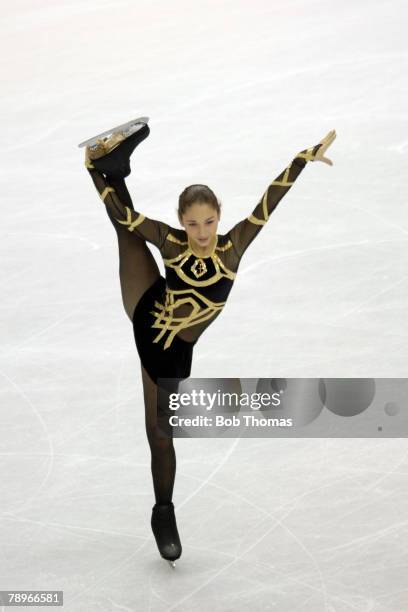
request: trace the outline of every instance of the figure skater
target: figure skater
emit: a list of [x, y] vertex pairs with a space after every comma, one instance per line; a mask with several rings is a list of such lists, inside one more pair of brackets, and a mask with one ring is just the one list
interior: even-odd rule
[[[146, 431], [151, 452], [151, 469], [156, 504], [152, 508], [151, 526], [160, 553], [174, 568], [174, 561], [180, 557], [182, 550], [176, 522], [172, 498], [176, 469], [176, 458], [170, 426], [164, 436], [159, 425], [158, 378], [182, 380], [190, 376], [194, 346], [201, 334], [221, 313], [232, 287], [243, 254], [265, 224], [273, 211], [309, 161], [319, 161], [332, 165], [332, 161], [324, 155], [336, 136], [335, 130], [331, 130], [316, 146], [300, 151], [275, 180], [270, 184], [249, 216], [236, 224], [226, 234], [218, 234], [217, 229], [220, 218], [220, 204], [214, 192], [206, 185], [196, 184], [186, 187], [179, 197], [178, 218], [183, 229], [177, 229], [135, 210], [124, 180], [130, 173], [130, 157], [134, 150], [149, 134], [148, 118], [143, 117], [103, 133], [109, 137], [90, 139], [94, 146], [86, 146], [85, 163], [117, 234], [119, 251], [119, 275], [124, 308], [133, 326], [134, 337], [141, 363], [145, 411]], [[165, 279], [161, 274], [147, 242], [158, 248], [163, 259], [165, 268]]]

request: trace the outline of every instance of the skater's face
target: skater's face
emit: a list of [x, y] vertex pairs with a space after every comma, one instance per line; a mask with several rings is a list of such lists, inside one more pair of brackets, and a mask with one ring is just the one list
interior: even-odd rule
[[197, 245], [203, 249], [210, 245], [216, 233], [220, 217], [218, 213], [213, 207], [206, 203], [197, 202], [188, 207], [187, 211], [182, 215], [181, 224], [184, 227], [187, 234], [196, 246]]

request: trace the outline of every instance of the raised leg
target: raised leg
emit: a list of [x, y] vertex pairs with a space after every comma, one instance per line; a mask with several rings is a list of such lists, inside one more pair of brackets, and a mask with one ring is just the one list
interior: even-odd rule
[[[135, 132], [109, 153], [97, 159], [89, 159], [90, 152], [87, 147], [85, 165], [104, 203], [108, 215], [117, 233], [119, 252], [119, 273], [123, 304], [128, 317], [132, 321], [134, 311], [137, 304], [144, 293], [160, 276], [160, 272], [156, 262], [143, 236], [135, 231], [128, 231], [128, 227], [122, 223], [118, 215], [126, 218], [127, 214], [134, 210], [133, 204], [125, 182], [125, 177], [130, 174], [130, 157], [135, 148], [149, 135], [150, 129], [146, 124], [140, 129]], [[125, 213], [126, 206], [129, 210]]]
[[[119, 271], [122, 299], [125, 310], [130, 320], [132, 321], [134, 311], [138, 302], [147, 289], [159, 278], [160, 272], [152, 253], [145, 240], [129, 232], [126, 227], [120, 226], [115, 221], [114, 226], [117, 234], [119, 254]], [[119, 197], [124, 199], [124, 204], [134, 210], [132, 201], [126, 187], [124, 179], [109, 179]]]
[[[119, 271], [122, 299], [126, 313], [131, 321], [137, 304], [144, 293], [160, 276], [160, 272], [156, 262], [145, 240], [133, 232], [129, 232], [126, 226], [119, 224], [116, 218], [117, 210], [113, 196], [109, 194], [104, 200], [107, 213], [115, 229], [118, 238], [119, 258]], [[125, 183], [125, 178], [116, 177], [109, 177], [109, 183], [115, 191], [114, 198], [118, 198], [121, 204], [134, 210], [133, 204]], [[89, 171], [97, 190], [101, 193], [106, 183], [102, 174], [94, 170]]]

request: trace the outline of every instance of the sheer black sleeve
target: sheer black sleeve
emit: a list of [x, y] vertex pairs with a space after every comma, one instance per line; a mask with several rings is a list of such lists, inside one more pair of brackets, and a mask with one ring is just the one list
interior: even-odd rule
[[308, 161], [313, 161], [317, 151], [321, 145], [320, 143], [312, 148], [306, 149], [297, 154], [290, 164], [281, 173], [268, 187], [257, 205], [249, 216], [235, 225], [227, 234], [230, 239], [239, 258], [241, 258], [246, 249], [268, 220], [270, 215], [283, 197], [289, 190], [305, 166]]

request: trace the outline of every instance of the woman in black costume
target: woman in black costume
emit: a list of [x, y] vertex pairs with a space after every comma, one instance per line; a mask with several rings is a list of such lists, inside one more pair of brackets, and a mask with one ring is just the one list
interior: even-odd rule
[[[179, 197], [179, 221], [184, 229], [177, 229], [136, 212], [124, 180], [130, 173], [130, 157], [137, 145], [149, 135], [150, 129], [146, 122], [135, 121], [128, 130], [112, 132], [110, 137], [98, 140], [96, 145], [86, 148], [85, 165], [106, 208], [107, 213], [117, 233], [119, 250], [119, 269], [122, 298], [125, 310], [133, 326], [135, 340], [141, 363], [144, 397], [146, 430], [151, 451], [151, 468], [156, 502], [152, 510], [151, 526], [161, 555], [174, 566], [174, 561], [180, 557], [182, 550], [177, 528], [172, 500], [176, 466], [176, 459], [170, 425], [166, 429], [165, 437], [158, 424], [158, 378], [178, 380], [188, 378], [191, 370], [193, 348], [200, 335], [220, 313], [231, 290], [242, 256], [249, 245], [269, 219], [270, 215], [298, 177], [308, 161], [320, 161], [332, 165], [331, 161], [323, 155], [337, 135], [333, 129], [314, 147], [301, 151], [268, 187], [250, 215], [238, 223], [227, 234], [216, 234], [220, 215], [220, 205], [213, 191], [204, 185], [189, 185]], [[165, 279], [161, 276], [155, 260], [146, 243], [151, 243], [159, 249], [165, 265]]]

